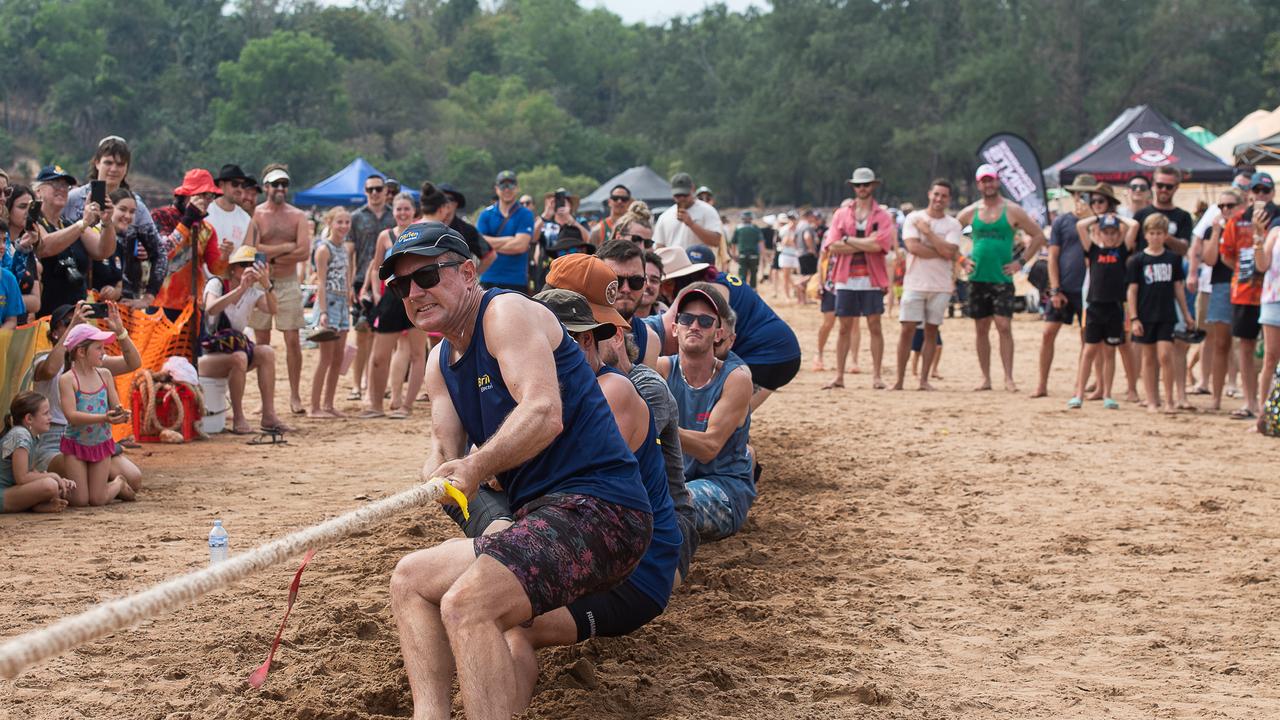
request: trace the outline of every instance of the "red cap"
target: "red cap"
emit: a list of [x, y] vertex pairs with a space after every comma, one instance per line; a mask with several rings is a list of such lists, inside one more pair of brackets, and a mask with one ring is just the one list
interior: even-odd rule
[[221, 191], [214, 182], [210, 172], [202, 168], [195, 168], [190, 170], [185, 174], [182, 185], [173, 190], [173, 194], [177, 196], [190, 196], [207, 193], [222, 195]]

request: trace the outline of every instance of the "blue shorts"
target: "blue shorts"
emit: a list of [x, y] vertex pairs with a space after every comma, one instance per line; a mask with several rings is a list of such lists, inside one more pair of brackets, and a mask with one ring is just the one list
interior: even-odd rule
[[861, 317], [884, 314], [884, 291], [879, 289], [867, 290], [853, 290], [837, 289], [834, 309], [836, 317]]
[[705, 541], [714, 541], [728, 537], [736, 533], [744, 523], [755, 493], [748, 489], [750, 484], [736, 478], [718, 476], [687, 481], [686, 485], [691, 497], [700, 538]]
[[[330, 291], [326, 296], [326, 301], [324, 310], [328, 325], [332, 329], [340, 332], [349, 330], [351, 326], [351, 320], [350, 309], [345, 294], [341, 295]], [[317, 325], [319, 317], [319, 308], [315, 308]]]
[[1280, 302], [1265, 303], [1261, 307], [1259, 319], [1259, 323], [1264, 326], [1280, 327]]
[[820, 312], [825, 314], [835, 312], [836, 300], [835, 291], [824, 289], [820, 293]]
[[1214, 323], [1219, 324], [1231, 324], [1232, 320], [1231, 287], [1229, 283], [1217, 283], [1212, 285], [1206, 317], [1202, 319], [1204, 324]]

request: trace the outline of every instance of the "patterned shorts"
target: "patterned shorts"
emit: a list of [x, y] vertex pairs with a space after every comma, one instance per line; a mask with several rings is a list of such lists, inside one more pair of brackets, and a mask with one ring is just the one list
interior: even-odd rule
[[968, 307], [969, 316], [974, 319], [981, 319], [993, 316], [1011, 318], [1014, 312], [1014, 283], [1000, 283], [970, 282], [969, 288]]
[[626, 579], [645, 553], [652, 535], [652, 514], [614, 504], [591, 496], [576, 494], [551, 494], [530, 502], [516, 513], [514, 525], [501, 532], [474, 538], [475, 555], [486, 554], [499, 561], [512, 572], [525, 590], [535, 616], [566, 605], [589, 593], [606, 590]]
[[719, 482], [709, 479], [697, 479], [685, 483], [692, 498], [698, 534], [703, 541], [716, 541], [730, 536], [736, 533], [745, 521], [750, 502], [744, 497], [736, 500]]

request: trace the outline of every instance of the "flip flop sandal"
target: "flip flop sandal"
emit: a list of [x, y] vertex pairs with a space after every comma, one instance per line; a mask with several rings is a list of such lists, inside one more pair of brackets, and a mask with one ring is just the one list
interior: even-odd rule
[[1248, 420], [1255, 419], [1256, 415], [1251, 411], [1247, 409], [1238, 409], [1230, 413], [1230, 418], [1234, 420]]
[[1078, 409], [1082, 408], [1083, 403], [1080, 397], [1072, 397], [1067, 403], [1067, 407], [1070, 409]]
[[398, 410], [393, 410], [386, 415], [387, 419], [401, 420], [411, 418], [411, 413], [397, 409]]
[[262, 445], [279, 445], [288, 444], [288, 440], [278, 433], [265, 432], [254, 435], [256, 436], [245, 444], [253, 446]]
[[386, 417], [385, 413], [379, 411], [365, 410], [355, 416], [356, 419], [377, 419]]
[[361, 391], [357, 389], [354, 389], [349, 392], [347, 399], [350, 401], [357, 401], [362, 399], [362, 395]]
[[1105, 398], [1103, 401], [1103, 408], [1111, 410], [1115, 410], [1120, 408], [1120, 404], [1112, 398]]

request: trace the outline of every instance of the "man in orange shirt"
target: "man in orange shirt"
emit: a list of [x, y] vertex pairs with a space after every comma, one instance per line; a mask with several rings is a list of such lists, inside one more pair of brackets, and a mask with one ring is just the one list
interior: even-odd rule
[[202, 263], [210, 276], [221, 276], [227, 269], [233, 246], [230, 240], [219, 240], [211, 224], [205, 221], [207, 208], [216, 196], [221, 194], [210, 173], [201, 167], [187, 171], [182, 185], [173, 191], [175, 203], [170, 207], [158, 209], [152, 216], [160, 227], [174, 227], [168, 241], [170, 245], [168, 275], [154, 301], [154, 306], [162, 308], [169, 320], [176, 320], [187, 304], [202, 296], [206, 274], [198, 268]]
[[1254, 173], [1251, 184], [1251, 193], [1254, 199], [1253, 205], [1226, 223], [1220, 246], [1220, 257], [1225, 264], [1232, 268], [1231, 299], [1233, 313], [1232, 335], [1239, 340], [1239, 366], [1247, 405], [1231, 413], [1233, 419], [1254, 419], [1261, 410], [1258, 398], [1258, 372], [1254, 357], [1260, 330], [1259, 322], [1263, 275], [1255, 270], [1255, 255], [1260, 252], [1268, 230], [1273, 220], [1278, 218], [1277, 207], [1272, 201], [1274, 194], [1274, 180], [1268, 173]]

